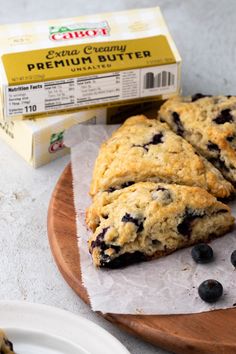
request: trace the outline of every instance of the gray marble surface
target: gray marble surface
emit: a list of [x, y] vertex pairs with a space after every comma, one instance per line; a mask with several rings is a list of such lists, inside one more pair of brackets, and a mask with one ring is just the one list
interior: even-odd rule
[[[48, 205], [51, 193], [60, 174], [69, 160], [69, 155], [37, 170], [33, 170], [13, 151], [0, 140], [0, 247], [1, 251], [0, 264], [0, 300], [23, 300], [57, 306], [83, 316], [97, 323], [114, 335], [129, 349], [132, 354], [149, 354], [156, 353], [161, 354], [168, 353], [143, 342], [121, 331], [92, 312], [74, 293], [64, 281], [55, 264], [48, 245], [46, 223]], [[50, 18], [61, 18], [77, 15], [139, 7], [160, 5], [167, 21], [183, 60], [183, 66], [182, 85], [184, 94], [197, 92], [210, 93], [235, 94], [236, 72], [235, 68], [236, 56], [236, 0], [143, 0], [90, 1], [72, 0], [65, 2], [52, 0], [48, 1], [38, 0], [0, 0], [0, 23], [10, 23], [45, 19]]]

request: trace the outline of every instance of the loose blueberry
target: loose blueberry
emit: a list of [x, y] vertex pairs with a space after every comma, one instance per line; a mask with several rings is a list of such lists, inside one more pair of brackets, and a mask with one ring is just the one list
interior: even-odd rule
[[213, 258], [213, 252], [212, 248], [208, 245], [204, 243], [203, 243], [196, 245], [192, 248], [191, 253], [192, 257], [196, 263], [205, 264], [205, 263], [209, 263]]
[[222, 296], [223, 292], [223, 287], [221, 283], [216, 280], [212, 279], [209, 279], [201, 283], [198, 289], [198, 293], [202, 300], [206, 302], [212, 303], [215, 302]]
[[236, 250], [232, 252], [231, 257], [231, 261], [232, 265], [236, 268]]

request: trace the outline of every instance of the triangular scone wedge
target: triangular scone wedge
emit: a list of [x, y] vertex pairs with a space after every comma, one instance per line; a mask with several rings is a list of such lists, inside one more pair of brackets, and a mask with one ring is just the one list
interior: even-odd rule
[[100, 191], [113, 190], [125, 187], [135, 182], [144, 181], [151, 181], [203, 187], [217, 197], [222, 198], [228, 197], [233, 192], [233, 186], [227, 181], [226, 181], [218, 170], [204, 158], [198, 155], [190, 144], [171, 130], [166, 123], [162, 123], [155, 119], [150, 120], [144, 116], [136, 116], [130, 118], [117, 130], [112, 135], [106, 142], [102, 144], [99, 154], [95, 163], [90, 193], [93, 196]]
[[234, 220], [227, 205], [220, 202], [206, 191], [198, 187], [191, 187], [172, 184], [165, 184], [149, 182], [140, 182], [112, 193], [102, 192], [95, 197], [93, 203], [87, 211], [86, 218], [87, 224], [94, 232], [89, 241], [89, 249], [95, 265], [99, 267], [118, 268], [136, 262], [149, 260], [167, 255], [181, 248], [201, 242], [207, 242], [226, 233], [232, 227]]
[[172, 129], [178, 134], [182, 136], [192, 144], [200, 154], [204, 156], [220, 170], [225, 177], [235, 185], [236, 183], [236, 97], [228, 96], [205, 96], [197, 94], [192, 97], [176, 97], [169, 100], [162, 106], [159, 112], [159, 118], [167, 122]]

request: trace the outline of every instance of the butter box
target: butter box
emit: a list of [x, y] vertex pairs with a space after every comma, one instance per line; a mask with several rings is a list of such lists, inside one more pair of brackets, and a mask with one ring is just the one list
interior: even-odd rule
[[76, 124], [116, 124], [120, 123], [130, 116], [149, 111], [153, 111], [153, 117], [156, 117], [156, 112], [162, 101], [137, 103], [132, 105], [128, 105], [106, 108], [98, 108], [90, 110], [68, 113], [70, 112], [48, 116], [43, 119], [37, 117], [29, 119], [21, 117], [21, 119], [8, 122], [4, 121], [0, 114], [0, 137], [7, 143], [22, 157], [31, 165], [35, 168], [39, 167], [68, 153], [69, 149], [64, 144], [64, 134], [67, 129]]
[[138, 102], [167, 98], [171, 95], [178, 93], [180, 86], [180, 65], [181, 59], [159, 8], [155, 7], [71, 18], [0, 26], [0, 79], [2, 95], [3, 119], [9, 121], [19, 116], [35, 115], [45, 117], [45, 113], [69, 110], [82, 110], [100, 107], [110, 107]]
[[69, 152], [69, 148], [65, 147], [63, 139], [65, 130], [78, 123], [93, 124], [106, 123], [106, 114], [105, 109], [97, 109], [85, 112], [78, 112], [70, 114], [64, 114], [52, 116], [42, 119], [37, 118], [33, 120], [25, 119], [8, 122], [6, 122], [0, 119], [0, 137], [7, 143], [22, 157], [31, 165], [35, 168], [39, 167], [59, 157], [63, 156]]

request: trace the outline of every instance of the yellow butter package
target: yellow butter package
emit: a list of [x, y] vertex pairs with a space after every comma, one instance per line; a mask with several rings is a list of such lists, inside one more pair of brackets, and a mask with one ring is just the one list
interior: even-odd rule
[[0, 26], [0, 66], [1, 94], [4, 121], [9, 121], [20, 116], [35, 115], [46, 117], [48, 113], [53, 112], [73, 110], [83, 110], [101, 107], [108, 107], [165, 98], [177, 93], [180, 87], [180, 65], [181, 59], [159, 8], [149, 8], [63, 19], [59, 19], [30, 23]]
[[120, 123], [130, 116], [146, 112], [152, 112], [154, 118], [156, 116], [156, 112], [162, 101], [141, 103], [107, 108], [98, 108], [90, 110], [59, 114], [48, 116], [43, 119], [37, 117], [28, 119], [21, 117], [21, 119], [8, 122], [4, 120], [0, 113], [0, 138], [10, 145], [11, 147], [33, 167], [37, 168], [68, 153], [69, 149], [64, 146], [64, 134], [66, 130], [72, 126], [79, 124], [116, 124]]
[[105, 109], [96, 109], [85, 112], [80, 112], [69, 114], [54, 115], [43, 119], [35, 118], [37, 119], [25, 119], [8, 122], [6, 122], [0, 119], [0, 138], [10, 145], [11, 147], [32, 166], [36, 168], [48, 163], [51, 161], [63, 156], [69, 152], [69, 149], [64, 146], [64, 132], [72, 126], [80, 123], [87, 124], [93, 124], [106, 123], [106, 113]]

